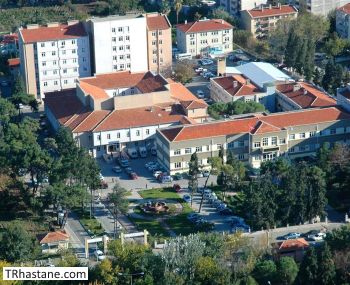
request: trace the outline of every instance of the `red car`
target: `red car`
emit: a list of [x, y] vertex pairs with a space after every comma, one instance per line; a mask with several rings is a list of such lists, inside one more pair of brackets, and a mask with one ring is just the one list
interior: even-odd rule
[[131, 172], [130, 174], [129, 172], [129, 177], [134, 180], [138, 179], [138, 177], [136, 173], [135, 172]]
[[173, 188], [177, 193], [182, 191], [182, 190], [179, 184], [175, 184], [174, 183]]

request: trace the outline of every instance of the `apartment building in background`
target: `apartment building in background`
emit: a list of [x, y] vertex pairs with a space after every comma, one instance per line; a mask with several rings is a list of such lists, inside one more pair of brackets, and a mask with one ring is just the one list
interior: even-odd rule
[[120, 153], [126, 149], [140, 146], [153, 147], [155, 134], [157, 129], [176, 125], [201, 123], [207, 119], [207, 105], [204, 101], [199, 99], [180, 83], [175, 82], [160, 75], [156, 75], [151, 72], [144, 72], [132, 73], [128, 71], [120, 71], [112, 73], [96, 75], [89, 78], [80, 79], [75, 89], [47, 93], [45, 97], [45, 112], [50, 123], [55, 130], [62, 126], [70, 128], [74, 137], [79, 145], [89, 150], [94, 157], [100, 157], [107, 154]]
[[224, 20], [218, 19], [205, 19], [187, 23], [187, 21], [183, 24], [179, 24], [176, 26], [177, 38], [177, 48], [183, 53], [189, 53], [193, 56], [209, 56], [211, 52], [220, 53], [224, 54], [233, 51], [233, 26]]
[[148, 63], [146, 23], [146, 18], [139, 14], [126, 14], [128, 15], [120, 16], [116, 15], [100, 18], [92, 18], [86, 21], [87, 29], [91, 36], [93, 55], [93, 73], [96, 74], [110, 73], [115, 71], [128, 70], [132, 72], [143, 72], [148, 70]]
[[311, 13], [319, 15], [327, 16], [331, 11], [340, 7], [348, 3], [350, 1], [346, 0], [289, 0], [289, 4], [293, 5], [298, 9], [304, 9]]
[[274, 29], [278, 21], [282, 19], [289, 18], [296, 18], [298, 14], [298, 10], [294, 6], [290, 5], [283, 5], [279, 4], [276, 6], [267, 6], [261, 5], [260, 7], [249, 10], [245, 10], [241, 12], [241, 18], [243, 27], [248, 31], [251, 32], [254, 37], [259, 38], [267, 38], [270, 31]]
[[71, 21], [66, 24], [50, 23], [45, 26], [33, 25], [27, 25], [27, 27], [19, 29], [19, 41], [20, 71], [25, 83], [26, 91], [30, 94], [36, 95], [37, 99], [41, 100], [46, 92], [58, 91], [75, 87], [77, 78], [91, 76], [90, 55], [89, 37], [82, 24], [76, 21]]
[[172, 59], [172, 44], [171, 25], [166, 15], [155, 13], [146, 14], [147, 30], [147, 41], [148, 63], [148, 70], [153, 72], [160, 73], [168, 73], [171, 71]]
[[336, 30], [340, 37], [344, 38], [345, 39], [350, 39], [350, 3], [347, 4], [341, 7], [336, 10]]
[[219, 4], [222, 7], [230, 14], [236, 16], [243, 10], [250, 10], [259, 6], [267, 4], [267, 0], [220, 0]]
[[270, 114], [248, 115], [246, 117], [228, 120], [211, 122], [202, 124], [177, 126], [171, 128], [158, 130], [156, 139], [157, 143], [158, 159], [172, 174], [179, 172], [188, 172], [191, 155], [196, 152], [199, 159], [199, 163], [207, 168], [211, 167], [207, 159], [219, 156], [219, 151], [223, 150], [225, 159], [229, 150], [239, 160], [254, 168], [259, 168], [262, 162], [270, 160], [280, 156], [284, 156], [292, 159], [300, 157], [314, 156], [317, 150], [326, 142], [332, 145], [336, 143], [350, 143], [350, 114], [336, 107], [309, 109], [280, 113]]

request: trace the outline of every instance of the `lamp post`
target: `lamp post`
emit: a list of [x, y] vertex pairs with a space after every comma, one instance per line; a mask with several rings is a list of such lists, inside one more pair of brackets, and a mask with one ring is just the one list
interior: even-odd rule
[[121, 276], [130, 276], [130, 285], [133, 285], [133, 276], [143, 276], [144, 274], [144, 272], [133, 273], [129, 274], [127, 273], [123, 273], [119, 272], [118, 275]]

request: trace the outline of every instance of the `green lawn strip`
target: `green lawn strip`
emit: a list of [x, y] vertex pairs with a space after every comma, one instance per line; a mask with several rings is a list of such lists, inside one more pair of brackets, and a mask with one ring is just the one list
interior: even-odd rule
[[166, 220], [167, 225], [178, 235], [187, 235], [191, 233], [197, 232], [197, 231], [192, 223], [187, 219], [187, 215], [193, 211], [188, 203], [185, 202], [180, 199], [177, 200], [182, 204], [183, 208], [183, 210], [181, 214], [177, 215]]
[[91, 234], [98, 235], [102, 235], [104, 232], [104, 230], [101, 224], [93, 217], [90, 220], [90, 216], [89, 212], [84, 212], [81, 210], [77, 210], [75, 211], [74, 211], [78, 216], [81, 223], [86, 230], [88, 230], [93, 233]]
[[171, 188], [157, 188], [159, 189], [144, 190], [139, 192], [142, 198], [147, 199], [179, 199], [179, 195]]
[[138, 230], [142, 231], [145, 229], [153, 236], [158, 235], [156, 236], [167, 237], [170, 235], [168, 233], [157, 220], [147, 220], [138, 218], [130, 217], [128, 218], [137, 226]]

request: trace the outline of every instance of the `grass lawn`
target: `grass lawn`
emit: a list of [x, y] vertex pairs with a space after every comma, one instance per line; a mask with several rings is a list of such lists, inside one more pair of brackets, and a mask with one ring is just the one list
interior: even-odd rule
[[143, 231], [145, 229], [153, 236], [155, 235], [164, 237], [168, 237], [169, 235], [168, 233], [157, 220], [147, 220], [130, 217], [129, 218], [137, 227], [140, 231]]
[[147, 199], [178, 199], [181, 197], [171, 188], [157, 188], [159, 189], [144, 190], [139, 192], [142, 198]]
[[80, 221], [84, 228], [92, 232], [93, 235], [102, 235], [104, 232], [104, 230], [101, 224], [93, 217], [90, 220], [90, 216], [89, 212], [83, 212], [80, 210], [78, 210], [74, 212], [77, 213], [78, 216]]

